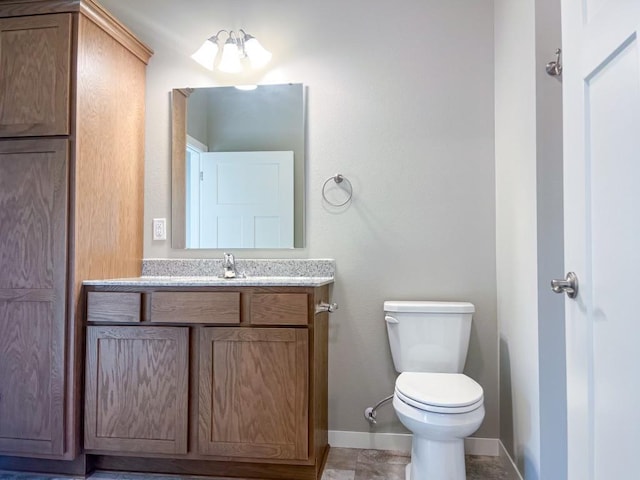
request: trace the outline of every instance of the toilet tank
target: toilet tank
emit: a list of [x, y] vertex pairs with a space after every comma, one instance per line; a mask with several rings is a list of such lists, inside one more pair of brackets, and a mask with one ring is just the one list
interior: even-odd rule
[[472, 315], [475, 309], [473, 304], [466, 302], [403, 301], [384, 301], [384, 311], [391, 351], [396, 372], [405, 372], [461, 373], [464, 368], [469, 343]]

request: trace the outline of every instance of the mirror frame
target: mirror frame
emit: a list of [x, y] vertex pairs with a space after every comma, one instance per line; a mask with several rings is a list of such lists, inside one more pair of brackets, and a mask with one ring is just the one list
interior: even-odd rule
[[183, 89], [173, 89], [171, 93], [171, 121], [172, 125], [171, 142], [172, 161], [171, 166], [171, 216], [172, 234], [171, 247], [175, 249], [186, 249], [186, 170], [187, 102], [188, 98], [194, 90], [190, 88]]

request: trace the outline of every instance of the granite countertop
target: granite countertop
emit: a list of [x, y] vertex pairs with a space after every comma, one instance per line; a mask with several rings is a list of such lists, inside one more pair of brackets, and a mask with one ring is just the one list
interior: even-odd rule
[[333, 283], [334, 277], [306, 277], [302, 276], [292, 277], [279, 277], [275, 276], [234, 278], [227, 279], [216, 276], [142, 276], [138, 277], [100, 280], [90, 280], [82, 282], [84, 285], [101, 286], [151, 286], [156, 287], [169, 286], [181, 287], [204, 286], [232, 286], [236, 287], [243, 286], [288, 286], [317, 287]]
[[239, 277], [230, 279], [222, 278], [222, 259], [144, 259], [142, 269], [142, 277], [86, 280], [82, 284], [96, 286], [174, 286], [179, 287], [202, 286], [286, 286], [317, 287], [334, 283], [335, 261], [330, 259], [236, 259], [235, 264]]

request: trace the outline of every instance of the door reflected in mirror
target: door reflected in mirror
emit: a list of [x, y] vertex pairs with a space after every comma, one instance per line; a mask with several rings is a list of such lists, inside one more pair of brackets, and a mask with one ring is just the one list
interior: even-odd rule
[[304, 246], [304, 139], [305, 133], [304, 90], [301, 84], [259, 86], [253, 90], [241, 90], [234, 87], [217, 87], [194, 89], [173, 89], [172, 94], [172, 248], [299, 248]]
[[294, 248], [294, 238], [293, 151], [242, 152], [210, 152], [202, 151], [190, 145], [188, 136], [187, 154], [186, 217], [186, 248]]

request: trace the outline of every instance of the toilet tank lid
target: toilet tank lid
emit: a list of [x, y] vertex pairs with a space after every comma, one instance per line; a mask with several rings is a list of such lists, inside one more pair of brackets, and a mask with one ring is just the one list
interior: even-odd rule
[[473, 313], [475, 310], [474, 304], [467, 302], [426, 301], [384, 301], [384, 311], [389, 312], [414, 312], [437, 313]]

